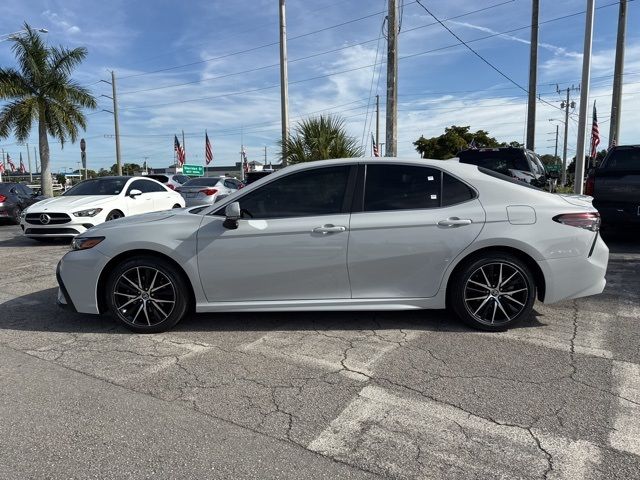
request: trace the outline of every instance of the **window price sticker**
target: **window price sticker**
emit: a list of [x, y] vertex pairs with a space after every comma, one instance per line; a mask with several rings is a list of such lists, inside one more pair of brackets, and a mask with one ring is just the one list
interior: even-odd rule
[[431, 196], [430, 194], [430, 198], [433, 200], [436, 200], [437, 199], [437, 195], [433, 194]]
[[434, 181], [434, 177], [432, 176], [428, 176], [428, 181]]

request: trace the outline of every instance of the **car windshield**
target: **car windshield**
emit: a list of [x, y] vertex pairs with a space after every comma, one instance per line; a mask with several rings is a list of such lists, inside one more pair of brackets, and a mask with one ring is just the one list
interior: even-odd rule
[[3, 194], [10, 193], [10, 190], [13, 188], [17, 188], [15, 184], [7, 183], [0, 183], [0, 193]]
[[605, 168], [612, 170], [640, 171], [640, 148], [628, 148], [613, 150], [606, 163]]
[[198, 178], [192, 179], [186, 182], [183, 186], [212, 186], [218, 183], [221, 177], [206, 177], [204, 178]]
[[129, 178], [101, 178], [99, 179], [93, 179], [84, 181], [78, 184], [63, 194], [65, 196], [103, 195], [118, 195], [123, 189], [128, 179]]

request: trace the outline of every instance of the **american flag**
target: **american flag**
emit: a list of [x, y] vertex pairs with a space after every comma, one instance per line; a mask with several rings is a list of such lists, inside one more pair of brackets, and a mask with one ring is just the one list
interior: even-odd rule
[[206, 164], [208, 165], [213, 159], [213, 153], [209, 138], [207, 132], [205, 132], [205, 152]]
[[6, 157], [6, 161], [8, 165], [12, 172], [15, 172], [16, 170], [15, 164], [12, 161], [8, 153], [7, 153]]
[[594, 100], [593, 117], [592, 127], [591, 134], [591, 150], [590, 154], [592, 159], [595, 159], [597, 154], [597, 147], [600, 143], [600, 135], [597, 118], [596, 107], [595, 101]]
[[26, 169], [24, 164], [23, 161], [22, 156], [20, 151], [20, 157], [19, 172], [23, 174], [26, 173]]
[[5, 173], [5, 167], [3, 162], [0, 162], [0, 174]]
[[185, 162], [185, 153], [183, 147], [181, 146], [177, 137], [177, 135], [174, 135], [174, 149], [177, 155], [177, 159], [180, 166], [182, 166]]
[[372, 139], [372, 146], [373, 156], [376, 157], [380, 157], [380, 153], [379, 148], [375, 141], [373, 134], [371, 135]]

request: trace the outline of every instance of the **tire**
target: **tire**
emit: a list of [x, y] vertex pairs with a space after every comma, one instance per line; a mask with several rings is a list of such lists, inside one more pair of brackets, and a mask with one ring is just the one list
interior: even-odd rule
[[20, 217], [22, 213], [23, 209], [19, 206], [16, 206], [14, 210], [13, 216], [11, 218], [11, 223], [15, 225], [20, 225]]
[[117, 210], [113, 210], [115, 211], [111, 211], [107, 216], [105, 221], [109, 221], [124, 217], [124, 215], [121, 211]]
[[172, 209], [177, 209], [182, 208], [181, 205], [177, 204], [176, 204], [174, 205], [173, 205]]
[[518, 258], [508, 253], [490, 253], [469, 260], [454, 277], [450, 297], [450, 305], [459, 318], [468, 325], [477, 329], [489, 331], [501, 331], [505, 330], [530, 316], [536, 296], [536, 286], [534, 278], [528, 266]]
[[188, 310], [190, 288], [181, 271], [167, 261], [153, 256], [141, 256], [132, 259], [126, 260], [116, 266], [109, 275], [106, 287], [106, 298], [109, 311], [120, 323], [130, 330], [139, 333], [157, 333], [165, 331], [171, 328], [184, 318]]

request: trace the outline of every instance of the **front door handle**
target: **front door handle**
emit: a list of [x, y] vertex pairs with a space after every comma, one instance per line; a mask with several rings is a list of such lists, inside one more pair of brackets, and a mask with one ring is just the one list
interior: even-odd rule
[[313, 233], [329, 234], [330, 233], [337, 233], [346, 231], [346, 227], [344, 226], [336, 226], [329, 224], [321, 227], [317, 227], [312, 230]]
[[457, 217], [451, 217], [444, 220], [439, 221], [438, 224], [439, 226], [448, 227], [457, 227], [466, 225], [470, 225], [473, 221], [470, 219], [461, 219]]

